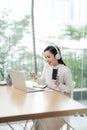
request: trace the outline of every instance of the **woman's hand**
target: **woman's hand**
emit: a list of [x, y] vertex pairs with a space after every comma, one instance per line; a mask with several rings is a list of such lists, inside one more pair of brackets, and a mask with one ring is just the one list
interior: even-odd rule
[[56, 77], [55, 85], [59, 86], [60, 82], [59, 80], [59, 76]]
[[34, 78], [36, 81], [37, 77], [36, 73], [30, 72], [29, 76], [32, 78]]

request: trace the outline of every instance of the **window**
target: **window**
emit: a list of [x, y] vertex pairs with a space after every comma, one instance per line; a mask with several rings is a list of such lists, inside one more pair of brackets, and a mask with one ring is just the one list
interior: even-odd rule
[[86, 74], [87, 68], [87, 53], [86, 55], [87, 48], [87, 44], [86, 46], [87, 40], [87, 19], [86, 14], [87, 16], [87, 10], [86, 6], [87, 4], [87, 0], [36, 0], [38, 1], [30, 0], [26, 0], [28, 1], [22, 0], [1, 0], [0, 9], [0, 63], [0, 80], [2, 80], [7, 77], [8, 71], [10, 68], [23, 71], [25, 74], [26, 78], [30, 79], [29, 78], [27, 73], [30, 71], [36, 71], [39, 76], [41, 75], [42, 69], [44, 64], [43, 55], [43, 50], [46, 46], [50, 44], [54, 45], [57, 44], [61, 49], [63, 54], [63, 58], [68, 66], [72, 69], [73, 77], [76, 83], [76, 88], [78, 88], [87, 89], [87, 72]]

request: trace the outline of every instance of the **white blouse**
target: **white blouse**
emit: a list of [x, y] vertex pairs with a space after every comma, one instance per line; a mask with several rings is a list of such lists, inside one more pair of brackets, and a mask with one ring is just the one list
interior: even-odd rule
[[44, 83], [45, 84], [46, 84], [51, 88], [58, 90], [58, 91], [70, 93], [74, 86], [74, 83], [73, 83], [71, 70], [66, 66], [62, 64], [59, 64], [55, 67], [58, 67], [58, 72], [57, 76], [59, 76], [59, 78], [60, 84], [58, 86], [54, 84], [56, 83], [53, 82], [56, 82], [52, 80], [52, 74], [53, 66], [49, 66], [47, 63], [44, 67], [43, 72], [41, 78], [40, 78], [36, 81], [40, 84]]

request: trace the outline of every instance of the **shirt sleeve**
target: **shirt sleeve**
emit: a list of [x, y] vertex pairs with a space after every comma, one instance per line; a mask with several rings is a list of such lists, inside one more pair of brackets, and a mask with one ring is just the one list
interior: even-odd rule
[[45, 84], [45, 80], [46, 68], [46, 64], [43, 69], [43, 71], [41, 77], [37, 79], [37, 83], [40, 84]]
[[64, 80], [63, 78], [64, 83], [60, 83], [58, 87], [60, 90], [60, 91], [70, 93], [73, 91], [74, 85], [74, 81], [72, 79], [72, 74], [70, 69], [68, 68], [67, 68], [64, 74], [64, 78], [63, 76]]

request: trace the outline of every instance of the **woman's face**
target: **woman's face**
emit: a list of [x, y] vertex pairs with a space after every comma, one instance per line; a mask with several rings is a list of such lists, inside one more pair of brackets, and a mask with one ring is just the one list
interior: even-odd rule
[[58, 61], [57, 60], [54, 56], [50, 51], [45, 51], [44, 54], [45, 59], [47, 63], [51, 66], [55, 66], [58, 65]]

